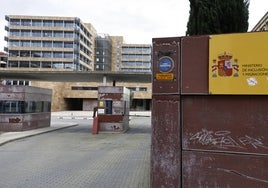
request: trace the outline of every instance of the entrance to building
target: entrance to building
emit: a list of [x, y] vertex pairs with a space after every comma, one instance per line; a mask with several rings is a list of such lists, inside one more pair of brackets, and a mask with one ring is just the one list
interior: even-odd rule
[[79, 98], [66, 98], [65, 101], [66, 99], [66, 103], [67, 107], [66, 105], [66, 110], [75, 111], [73, 110], [78, 110], [82, 111], [83, 109], [83, 99]]
[[131, 110], [136, 111], [149, 111], [151, 108], [151, 100], [149, 99], [133, 99], [131, 103]]

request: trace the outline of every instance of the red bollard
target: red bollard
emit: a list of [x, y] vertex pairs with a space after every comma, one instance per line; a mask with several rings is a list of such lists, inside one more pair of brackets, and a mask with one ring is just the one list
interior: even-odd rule
[[98, 134], [99, 127], [98, 124], [98, 117], [94, 117], [93, 120], [92, 134]]

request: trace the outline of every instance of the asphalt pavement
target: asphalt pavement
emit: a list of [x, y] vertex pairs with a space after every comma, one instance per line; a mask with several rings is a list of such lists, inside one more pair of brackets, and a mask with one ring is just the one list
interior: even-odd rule
[[70, 187], [115, 188], [148, 188], [150, 183], [150, 149], [151, 135], [150, 112], [130, 112], [130, 130], [125, 133], [108, 134], [104, 133], [96, 135], [91, 135], [92, 121], [92, 112], [65, 111], [63, 112], [52, 112], [52, 119], [50, 127], [20, 132], [13, 132], [0, 134], [0, 175], [1, 179], [0, 183], [0, 187], [21, 187], [25, 188], [38, 187], [51, 187], [62, 188]]

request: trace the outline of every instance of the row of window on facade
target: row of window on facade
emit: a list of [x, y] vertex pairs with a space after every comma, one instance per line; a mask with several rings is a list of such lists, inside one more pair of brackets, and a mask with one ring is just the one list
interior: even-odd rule
[[[8, 63], [8, 67], [11, 68], [44, 68], [67, 69], [71, 69], [76, 70], [77, 67], [78, 66], [71, 62], [47, 62], [29, 61], [9, 61]], [[81, 68], [77, 70], [88, 70], [86, 69], [81, 67]]]
[[78, 44], [72, 42], [54, 41], [48, 41], [32, 40], [10, 40], [9, 42], [9, 46], [14, 47], [39, 47], [39, 48], [43, 47], [48, 48], [46, 47], [61, 48], [78, 48]]
[[[98, 87], [83, 86], [72, 86], [71, 89], [74, 90], [88, 90], [97, 91], [98, 89]], [[131, 91], [147, 91], [147, 87], [126, 87]]]
[[122, 53], [135, 53], [150, 54], [151, 52], [151, 48], [149, 47], [122, 47]]
[[122, 57], [122, 59], [138, 59], [150, 61], [151, 59], [151, 55], [147, 54], [123, 54]]
[[79, 37], [79, 34], [75, 34], [74, 32], [70, 31], [60, 31], [42, 30], [15, 30], [11, 29], [9, 33], [10, 36], [19, 37], [17, 36], [32, 37], [47, 37], [64, 38], [72, 38]]
[[79, 54], [71, 52], [66, 52], [58, 51], [60, 52], [40, 51], [26, 51], [10, 50], [9, 52], [9, 56], [12, 57], [24, 57], [41, 58], [62, 58], [66, 59], [77, 60], [79, 59], [85, 63], [88, 64], [91, 62], [88, 58], [81, 54], [77, 55]]
[[0, 85], [22, 85], [27, 86], [31, 85], [31, 82], [26, 80], [1, 80]]
[[46, 112], [50, 112], [51, 106], [51, 102], [47, 101], [0, 101], [0, 113], [20, 113], [33, 113]]
[[52, 27], [64, 29], [62, 28], [74, 28], [74, 29], [82, 31], [87, 37], [91, 37], [91, 35], [87, 29], [82, 26], [82, 24], [75, 23], [74, 21], [60, 20], [40, 20], [32, 19], [34, 20], [28, 19], [10, 19], [9, 24], [11, 26], [23, 26], [30, 27], [28, 26], [35, 27], [48, 27], [52, 28]]
[[120, 68], [121, 71], [126, 72], [137, 72], [150, 73], [151, 71], [151, 69], [149, 68]]
[[151, 66], [151, 62], [143, 62], [139, 61], [127, 62], [123, 61], [125, 62], [122, 62], [122, 66], [135, 66], [133, 67], [141, 66], [150, 68]]
[[20, 50], [22, 51], [16, 50], [10, 50], [9, 53], [9, 57], [25, 57], [42, 58], [64, 58], [73, 59], [77, 58], [77, 55], [72, 52], [66, 52], [58, 51], [53, 52], [49, 51], [28, 51]]
[[19, 36], [26, 37], [35, 37], [56, 38], [68, 38], [79, 39], [79, 41], [84, 43], [87, 46], [91, 46], [91, 44], [89, 40], [85, 37], [82, 35], [77, 34], [79, 33], [75, 33], [71, 31], [60, 31], [42, 30], [12, 30], [14, 29], [10, 30], [9, 35], [11, 37], [21, 37]]
[[74, 27], [74, 23], [73, 21], [57, 20], [40, 20], [22, 19], [12, 19], [9, 21], [10, 25], [21, 26], [29, 26], [46, 27]]

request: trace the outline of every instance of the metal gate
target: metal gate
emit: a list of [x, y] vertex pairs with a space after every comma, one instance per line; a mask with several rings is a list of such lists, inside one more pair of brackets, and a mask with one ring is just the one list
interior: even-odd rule
[[185, 37], [157, 38], [153, 39], [153, 85], [152, 108], [152, 137], [151, 160], [151, 187], [156, 188], [160, 187], [175, 188], [215, 187], [219, 188], [234, 187], [268, 187], [268, 95], [249, 94], [211, 94], [209, 90], [209, 77], [211, 68], [209, 62], [209, 45], [210, 36], [198, 36], [196, 37]]

